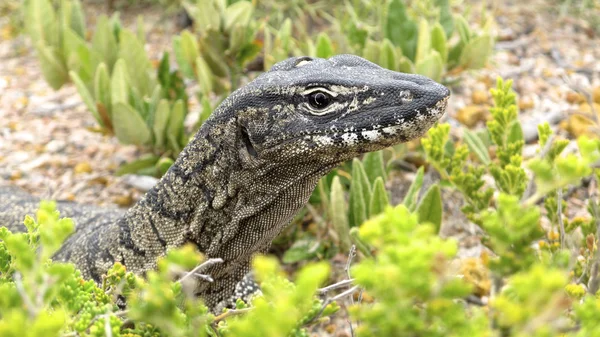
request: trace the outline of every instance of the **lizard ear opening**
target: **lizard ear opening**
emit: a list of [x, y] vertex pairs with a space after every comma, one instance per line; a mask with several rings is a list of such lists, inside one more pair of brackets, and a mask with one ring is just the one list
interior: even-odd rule
[[258, 154], [251, 142], [248, 133], [246, 129], [242, 126], [240, 129], [240, 134], [242, 142], [246, 149], [249, 155], [253, 157], [257, 157], [259, 155]]

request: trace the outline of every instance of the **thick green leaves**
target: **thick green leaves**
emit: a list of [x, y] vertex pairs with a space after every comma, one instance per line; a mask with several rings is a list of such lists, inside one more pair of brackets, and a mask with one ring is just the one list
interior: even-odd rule
[[165, 133], [169, 119], [169, 115], [170, 111], [169, 102], [165, 99], [161, 99], [155, 111], [154, 121], [153, 128], [155, 143], [154, 145], [161, 148], [165, 145], [166, 141]]
[[98, 20], [95, 32], [92, 38], [92, 48], [101, 55], [102, 60], [107, 66], [109, 71], [111, 71], [117, 59], [118, 47], [116, 38], [109, 20], [105, 15], [101, 15]]
[[112, 74], [110, 88], [111, 86], [111, 102], [113, 105], [119, 103], [128, 103], [129, 99], [129, 93], [130, 89], [129, 82], [129, 76], [126, 65], [124, 60], [119, 59], [116, 63]]
[[415, 59], [415, 63], [418, 64], [427, 57], [429, 56], [431, 48], [431, 35], [428, 22], [425, 18], [422, 18], [419, 23], [419, 24], [416, 55]]
[[108, 72], [107, 67], [103, 62], [97, 67], [94, 79], [94, 95], [98, 109], [104, 109], [107, 115], [107, 118], [111, 119], [111, 101], [110, 78]]
[[328, 35], [325, 33], [320, 33], [317, 38], [316, 49], [316, 56], [320, 58], [328, 58], [334, 55], [334, 52], [332, 42]]
[[121, 30], [120, 32], [119, 39], [120, 45], [127, 47], [119, 49], [118, 57], [124, 60], [130, 77], [132, 86], [136, 87], [142, 96], [151, 95], [155, 84], [155, 80], [151, 78], [149, 72], [152, 68], [151, 64], [143, 45], [138, 39], [135, 34], [127, 30]]
[[387, 174], [385, 169], [385, 165], [383, 155], [383, 151], [377, 151], [375, 152], [370, 152], [364, 155], [362, 162], [366, 174], [370, 183], [372, 183], [379, 177], [383, 178], [384, 183], [387, 178]]
[[334, 176], [331, 186], [329, 212], [330, 210], [330, 217], [333, 227], [338, 235], [340, 246], [340, 250], [343, 252], [347, 252], [351, 245], [351, 240], [349, 234], [349, 225], [347, 213], [347, 209], [344, 193], [344, 189], [338, 176]]
[[403, 0], [392, 0], [388, 8], [388, 14], [385, 29], [385, 37], [389, 39], [395, 45], [401, 47], [402, 53], [412, 61], [414, 61], [417, 47], [418, 27], [416, 23], [410, 19], [406, 12], [406, 7]]
[[444, 63], [442, 58], [438, 52], [434, 50], [431, 50], [429, 55], [420, 61], [416, 65], [416, 73], [426, 76], [436, 81], [441, 81], [441, 76], [444, 70]]
[[183, 124], [185, 116], [185, 111], [183, 101], [179, 100], [172, 107], [167, 129], [167, 142], [170, 148], [177, 153], [181, 152], [182, 147], [182, 143], [181, 139], [183, 135]]
[[459, 63], [462, 66], [466, 68], [475, 69], [483, 68], [485, 66], [488, 59], [492, 53], [493, 40], [491, 36], [487, 34], [482, 35], [474, 38], [469, 41], [464, 48], [461, 55]]
[[113, 112], [112, 116], [114, 132], [120, 142], [127, 144], [143, 145], [148, 144], [151, 140], [151, 133], [144, 120], [136, 110], [128, 104], [121, 102], [117, 102], [113, 104]]
[[352, 164], [352, 176], [350, 188], [350, 198], [349, 196], [350, 213], [349, 218], [351, 227], [359, 226], [361, 224], [367, 219], [369, 213], [368, 208], [371, 195], [371, 186], [362, 164], [359, 160], [355, 158]]
[[422, 187], [423, 183], [424, 173], [424, 169], [422, 165], [417, 171], [415, 177], [408, 190], [406, 194], [402, 203], [406, 206], [409, 211], [413, 212], [416, 208], [419, 193]]
[[225, 9], [224, 18], [224, 27], [225, 31], [231, 31], [234, 25], [239, 25], [243, 27], [247, 26], [252, 16], [254, 11], [254, 7], [251, 2], [247, 1], [239, 1], [232, 4]]
[[46, 45], [40, 41], [37, 46], [37, 52], [40, 63], [42, 74], [44, 78], [53, 89], [57, 90], [65, 83], [68, 81], [69, 75], [66, 66], [64, 65], [56, 48]]
[[448, 45], [447, 36], [443, 28], [440, 23], [436, 23], [431, 31], [431, 46], [433, 50], [437, 51], [440, 55], [444, 64], [448, 61]]
[[433, 184], [427, 191], [423, 197], [420, 201], [417, 207], [416, 211], [419, 217], [419, 223], [430, 223], [434, 225], [437, 233], [441, 228], [443, 208], [441, 197], [441, 193], [440, 188], [438, 184]]
[[88, 89], [85, 84], [75, 72], [71, 70], [70, 75], [71, 79], [75, 85], [83, 101], [88, 109], [92, 114], [96, 120], [101, 126], [105, 126], [104, 122], [100, 116], [97, 109], [96, 102]]
[[30, 0], [25, 3], [25, 19], [26, 29], [33, 42], [38, 46], [41, 41], [46, 46], [57, 48], [59, 45], [59, 21], [50, 1], [48, 0]]
[[213, 75], [211, 69], [202, 57], [197, 57], [195, 63], [196, 65], [197, 79], [200, 89], [204, 96], [208, 96], [213, 90]]
[[195, 78], [194, 63], [199, 56], [199, 47], [197, 42], [195, 36], [185, 29], [180, 35], [173, 38], [173, 50], [178, 64], [183, 75], [189, 78]]
[[491, 160], [488, 152], [488, 148], [483, 142], [479, 136], [473, 132], [465, 128], [463, 134], [463, 138], [465, 142], [468, 146], [471, 151], [478, 157], [481, 162], [486, 165], [490, 164]]
[[383, 212], [389, 205], [389, 200], [387, 192], [385, 188], [383, 178], [379, 176], [374, 182], [373, 187], [373, 191], [369, 203], [369, 217], [371, 218]]

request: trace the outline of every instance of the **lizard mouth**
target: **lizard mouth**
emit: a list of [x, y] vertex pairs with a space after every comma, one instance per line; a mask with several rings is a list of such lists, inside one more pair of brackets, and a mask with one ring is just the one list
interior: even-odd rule
[[[278, 148], [294, 143], [298, 141], [302, 141], [304, 147], [313, 148], [317, 148], [359, 146], [365, 144], [379, 145], [379, 147], [385, 147], [408, 141], [421, 136], [437, 121], [443, 116], [448, 104], [449, 96], [445, 96], [430, 107], [426, 107], [408, 114], [406, 113], [398, 113], [397, 107], [391, 107], [380, 113], [386, 117], [386, 122], [365, 124], [360, 126], [351, 126], [342, 130], [335, 128], [329, 128], [303, 134], [290, 136], [276, 141], [273, 147]], [[368, 152], [374, 149], [367, 149]]]

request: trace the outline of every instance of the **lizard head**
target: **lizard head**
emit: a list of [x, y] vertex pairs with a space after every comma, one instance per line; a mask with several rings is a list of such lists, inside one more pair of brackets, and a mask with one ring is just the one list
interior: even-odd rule
[[233, 95], [235, 105], [245, 107], [238, 110], [237, 119], [246, 148], [254, 157], [266, 159], [270, 162], [295, 160], [303, 162], [316, 160], [341, 162], [362, 153], [377, 150], [422, 136], [445, 112], [450, 92], [446, 87], [420, 75], [400, 73], [383, 68], [360, 57], [349, 55], [340, 55], [327, 59], [301, 57], [291, 58], [274, 65], [271, 70], [263, 74]]

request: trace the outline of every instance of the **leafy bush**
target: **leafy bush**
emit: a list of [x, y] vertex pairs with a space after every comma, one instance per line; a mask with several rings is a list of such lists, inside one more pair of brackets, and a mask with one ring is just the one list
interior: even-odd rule
[[[70, 80], [74, 83], [83, 101], [96, 120], [102, 132], [115, 135], [122, 143], [151, 146], [155, 153], [175, 157], [187, 142], [183, 124], [188, 109], [184, 83], [179, 73], [170, 70], [169, 55], [165, 53], [156, 71], [144, 49], [145, 40], [141, 18], [138, 19], [138, 29], [135, 33], [122, 27], [117, 14], [112, 17], [100, 16], [90, 42], [86, 41], [87, 32], [84, 13], [78, 0], [63, 0], [56, 12], [49, 0], [30, 0], [25, 7], [27, 30], [36, 47], [43, 75], [48, 83], [56, 90]], [[150, 172], [155, 173], [158, 168], [153, 166], [159, 161], [159, 156], [154, 156]], [[140, 167], [139, 161], [129, 167]]]
[[[49, 259], [75, 227], [70, 219], [60, 218], [53, 202], [42, 202], [35, 219], [29, 216], [25, 218], [26, 233], [12, 234], [4, 227], [0, 227], [0, 289], [3, 295], [0, 300], [0, 335], [41, 337], [52, 336], [281, 336], [307, 336], [305, 327], [315, 323], [339, 309], [334, 303], [326, 303], [313, 296], [319, 285], [325, 281], [329, 273], [328, 265], [322, 263], [305, 267], [292, 283], [285, 278], [274, 260], [267, 258], [256, 259], [254, 266], [255, 272], [262, 285], [263, 295], [254, 299], [252, 309], [242, 302], [238, 302], [238, 308], [215, 316], [193, 295], [187, 282], [189, 270], [200, 271], [196, 267], [204, 259], [191, 245], [172, 251], [159, 261], [157, 271], [149, 272], [144, 279], [126, 271], [122, 265], [116, 263], [103, 278], [103, 282], [99, 285], [90, 280], [84, 280], [72, 264], [53, 262]], [[122, 297], [126, 299], [127, 310], [118, 309]]]

